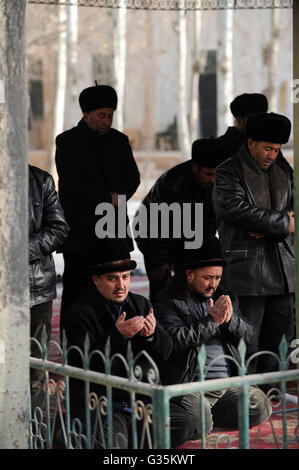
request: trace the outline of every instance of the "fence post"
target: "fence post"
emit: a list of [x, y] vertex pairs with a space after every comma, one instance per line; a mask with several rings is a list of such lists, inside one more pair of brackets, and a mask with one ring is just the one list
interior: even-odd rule
[[159, 387], [154, 391], [153, 398], [153, 440], [155, 449], [170, 449], [170, 412], [169, 393], [165, 388]]
[[[249, 449], [249, 405], [248, 401], [249, 399], [248, 388], [248, 384], [244, 382], [241, 387], [240, 391], [239, 404], [238, 409], [239, 407], [239, 448], [244, 449]], [[241, 361], [239, 369], [239, 376], [246, 376], [246, 367], [245, 363], [246, 347], [245, 343], [243, 339], [241, 339], [239, 344], [238, 349], [240, 355]]]

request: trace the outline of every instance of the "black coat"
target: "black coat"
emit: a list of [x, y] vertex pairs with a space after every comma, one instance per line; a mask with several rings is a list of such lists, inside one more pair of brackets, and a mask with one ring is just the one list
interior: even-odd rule
[[227, 145], [228, 152], [226, 157], [224, 160], [230, 157], [232, 157], [237, 153], [244, 142], [245, 140], [245, 134], [237, 129], [236, 127], [230, 126], [223, 135], [218, 137], [218, 140]]
[[[160, 323], [173, 340], [173, 352], [166, 362], [165, 367], [161, 367], [160, 371], [162, 383], [166, 385], [171, 384], [193, 382], [198, 376], [198, 353], [202, 345], [214, 337], [221, 335], [227, 353], [240, 363], [240, 358], [237, 348], [242, 337], [247, 344], [251, 341], [253, 330], [247, 321], [243, 318], [239, 309], [237, 299], [231, 295], [233, 305], [233, 314], [229, 323], [225, 323], [219, 326], [210, 314], [206, 315], [208, 307], [208, 300], [202, 296], [197, 303], [188, 291], [186, 282], [176, 274], [173, 278], [169, 279], [167, 285], [158, 295], [154, 305], [155, 312]], [[232, 361], [230, 361], [233, 375], [238, 375], [237, 370]], [[221, 294], [217, 291], [214, 300]]]
[[[247, 147], [243, 145], [237, 155], [217, 167], [216, 172], [213, 197], [214, 205], [219, 225], [219, 236], [228, 265], [224, 272], [222, 284], [224, 288], [232, 291], [237, 295], [283, 295], [286, 291], [294, 293], [295, 259], [291, 239], [288, 235], [289, 219], [287, 212], [293, 209], [293, 173], [291, 168], [284, 158], [277, 159], [266, 173], [261, 171], [258, 165], [249, 153]], [[268, 183], [270, 187], [269, 196], [271, 204], [259, 203], [264, 191], [266, 195]], [[263, 238], [257, 239], [249, 236], [248, 232], [256, 232], [264, 234]], [[268, 175], [269, 183], [265, 182]]]
[[[90, 352], [97, 350], [104, 352], [108, 337], [111, 345], [110, 357], [118, 353], [126, 358], [128, 345], [128, 340], [123, 337], [117, 329], [111, 311], [111, 307], [95, 287], [94, 287], [67, 312], [65, 323], [65, 328], [68, 346], [78, 346], [83, 352], [86, 333], [89, 337]], [[130, 340], [134, 357], [144, 349], [158, 365], [168, 358], [172, 350], [172, 340], [157, 321], [156, 329], [150, 341], [138, 333]], [[150, 302], [145, 297], [129, 292], [124, 310], [127, 319], [138, 315], [147, 316], [151, 307]], [[80, 397], [84, 394], [83, 383], [73, 379], [72, 384], [72, 395], [76, 408], [80, 407]], [[126, 370], [120, 360], [114, 360], [111, 369], [113, 375], [128, 377]], [[103, 361], [97, 355], [93, 355], [90, 364], [90, 369], [100, 372], [105, 372]], [[77, 367], [82, 367], [82, 359], [75, 350], [70, 350], [69, 363]], [[118, 402], [124, 400], [128, 401], [128, 393], [119, 391], [115, 391], [113, 399]], [[142, 368], [144, 378], [151, 365], [143, 356], [138, 363]], [[93, 384], [90, 389], [98, 394], [106, 393], [103, 387]]]
[[[57, 136], [56, 141], [56, 163], [59, 180], [59, 195], [65, 213], [66, 219], [70, 227], [70, 235], [67, 243], [64, 248], [64, 253], [86, 254], [98, 246], [102, 241], [95, 236], [95, 225], [99, 218], [95, 213], [96, 206], [102, 202], [111, 202], [111, 192], [115, 192], [120, 195], [126, 195], [127, 201], [134, 194], [140, 182], [140, 176], [127, 136], [112, 128], [104, 137], [91, 130], [82, 119], [77, 126]], [[132, 240], [128, 238], [130, 252], [133, 248]]]
[[58, 198], [52, 176], [46, 172], [36, 167], [29, 165], [29, 263], [30, 303], [31, 306], [43, 303], [51, 300], [56, 297], [56, 272], [52, 253], [61, 247], [65, 241], [69, 231], [68, 226], [65, 220], [63, 211]]
[[200, 187], [196, 180], [192, 171], [192, 163], [191, 160], [181, 163], [168, 170], [161, 175], [141, 203], [147, 208], [147, 220], [148, 238], [135, 237], [138, 247], [142, 253], [149, 256], [151, 264], [154, 267], [169, 263], [174, 259], [176, 254], [183, 244], [183, 230], [181, 230], [182, 236], [180, 240], [172, 237], [171, 226], [170, 229], [170, 238], [150, 238], [149, 234], [150, 222], [150, 204], [154, 203], [158, 204], [165, 203], [169, 205], [173, 203], [179, 203], [180, 205], [184, 203], [203, 203], [203, 230], [208, 232], [215, 233], [216, 229], [216, 222], [212, 204], [212, 188], [204, 189]]

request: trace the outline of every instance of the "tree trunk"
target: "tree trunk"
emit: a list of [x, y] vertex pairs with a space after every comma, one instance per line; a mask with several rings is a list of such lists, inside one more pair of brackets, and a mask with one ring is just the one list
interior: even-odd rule
[[178, 136], [179, 148], [183, 154], [183, 158], [187, 160], [190, 158], [191, 147], [190, 136], [188, 121], [188, 109], [187, 104], [188, 100], [187, 93], [187, 83], [186, 72], [187, 68], [186, 64], [187, 50], [186, 19], [186, 14], [184, 10], [177, 11], [179, 39], [179, 74], [178, 97], [178, 110], [177, 114]]
[[126, 7], [120, 5], [120, 9], [113, 10], [113, 25], [114, 47], [114, 66], [115, 86], [118, 96], [118, 103], [117, 110], [114, 117], [114, 125], [118, 130], [123, 131], [124, 113], [124, 104], [125, 82], [126, 60]]
[[28, 101], [26, 91], [25, 62], [25, 22], [26, 0], [0, 0], [0, 79], [3, 91], [0, 104], [0, 259], [0, 426], [0, 449], [24, 449], [28, 447], [29, 416], [28, 411], [29, 365], [29, 299], [28, 276], [28, 228], [27, 224], [28, 212], [27, 122]]
[[217, 68], [217, 134], [220, 135], [224, 133], [228, 126], [232, 125], [232, 118], [230, 110], [230, 104], [233, 99], [234, 90], [233, 83], [233, 63], [232, 59], [233, 45], [233, 10], [229, 9], [218, 11], [219, 18], [218, 27], [219, 34], [218, 45]]
[[281, 18], [281, 14], [280, 9], [276, 8], [270, 11], [271, 19], [271, 36], [270, 40], [268, 44], [264, 50], [264, 61], [268, 68], [268, 83], [266, 88], [265, 93], [268, 99], [269, 106], [269, 111], [274, 112], [278, 112], [278, 100], [277, 77], [278, 58], [279, 52], [279, 46], [280, 38], [282, 33]]
[[57, 188], [58, 177], [55, 162], [55, 139], [57, 135], [64, 131], [64, 126], [65, 99], [66, 91], [67, 66], [66, 57], [66, 6], [59, 6], [59, 37], [57, 61], [57, 67], [56, 90], [53, 116], [52, 135], [50, 144], [49, 167], [49, 172], [53, 177]]
[[68, 4], [66, 8], [67, 23], [66, 34], [66, 51], [67, 71], [66, 88], [65, 105], [64, 128], [69, 129], [75, 126], [79, 120], [80, 112], [78, 104], [78, 82], [77, 78], [78, 72], [78, 65], [77, 61], [78, 57], [78, 11], [77, 0], [71, 0], [71, 4]]
[[199, 130], [200, 126], [199, 119], [199, 82], [201, 69], [200, 48], [200, 40], [202, 16], [202, 12], [197, 9], [194, 13], [194, 41], [193, 62], [191, 82], [191, 93], [190, 116], [190, 135], [191, 143], [199, 137]]

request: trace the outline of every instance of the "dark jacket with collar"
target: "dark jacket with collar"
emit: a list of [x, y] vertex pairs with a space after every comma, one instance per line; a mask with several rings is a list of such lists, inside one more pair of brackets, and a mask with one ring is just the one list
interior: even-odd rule
[[[68, 347], [77, 346], [83, 351], [87, 333], [89, 338], [89, 349], [90, 353], [97, 350], [104, 353], [108, 338], [110, 338], [110, 358], [117, 353], [127, 358], [128, 340], [121, 335], [115, 326], [115, 320], [113, 316], [118, 314], [111, 306], [111, 302], [107, 302], [94, 286], [84, 297], [74, 304], [66, 315], [65, 329]], [[172, 350], [172, 340], [157, 321], [155, 332], [150, 338], [144, 338], [138, 332], [130, 341], [134, 358], [144, 349], [158, 365], [168, 358]], [[151, 305], [148, 299], [140, 295], [129, 292], [126, 303], [122, 306], [127, 319], [139, 315], [146, 316], [149, 312]], [[84, 383], [73, 379], [72, 384], [72, 395], [76, 404], [80, 409], [80, 398], [82, 406], [82, 395], [84, 398]], [[127, 372], [121, 360], [115, 358], [111, 365], [111, 374], [123, 377], [128, 377]], [[100, 372], [105, 372], [104, 364], [98, 354], [92, 354], [89, 366], [90, 369]], [[74, 366], [83, 367], [82, 359], [75, 349], [71, 349], [69, 355], [69, 363]], [[143, 356], [139, 358], [138, 365], [141, 366], [144, 380], [150, 367], [149, 361]], [[115, 390], [113, 396], [114, 402], [128, 401], [128, 393]], [[91, 390], [99, 394], [105, 394], [103, 387], [91, 384]]]
[[[101, 242], [95, 235], [95, 225], [99, 218], [95, 213], [96, 206], [102, 202], [111, 202], [111, 192], [115, 192], [120, 195], [126, 195], [127, 201], [134, 194], [140, 182], [140, 176], [127, 135], [111, 128], [104, 137], [91, 130], [82, 119], [77, 126], [57, 136], [56, 141], [56, 154], [55, 158], [59, 180], [59, 195], [65, 213], [66, 219], [70, 227], [70, 235], [67, 243], [64, 248], [64, 253], [79, 253], [84, 254], [88, 253], [90, 247]], [[132, 240], [128, 239], [131, 251], [133, 248]]]
[[192, 171], [192, 161], [188, 160], [173, 167], [163, 173], [158, 179], [149, 192], [142, 201], [142, 205], [147, 209], [147, 224], [148, 234], [147, 238], [135, 237], [138, 247], [142, 253], [150, 257], [150, 262], [153, 267], [162, 265], [170, 262], [173, 258], [182, 242], [183, 233], [181, 239], [172, 238], [172, 222], [170, 228], [170, 234], [169, 238], [165, 238], [159, 237], [151, 239], [149, 230], [151, 226], [150, 219], [150, 205], [165, 203], [169, 205], [173, 203], [178, 203], [181, 205], [184, 203], [203, 203], [203, 230], [208, 232], [215, 233], [216, 229], [216, 222], [212, 204], [212, 188], [203, 189], [199, 185], [196, 180]]
[[[237, 348], [242, 337], [248, 345], [253, 334], [253, 329], [241, 315], [236, 297], [231, 296], [233, 307], [233, 314], [229, 323], [218, 326], [212, 316], [208, 314], [208, 300], [201, 296], [197, 301], [188, 293], [187, 284], [181, 276], [176, 275], [168, 281], [165, 288], [158, 294], [154, 307], [159, 322], [172, 338], [173, 344], [173, 352], [160, 372], [163, 385], [190, 382], [197, 380], [198, 366], [197, 357], [201, 346], [211, 339], [220, 335], [223, 341], [228, 354], [239, 362], [240, 360]], [[236, 366], [231, 362], [233, 375], [238, 375]], [[217, 291], [214, 300], [221, 295], [221, 291]]]
[[69, 230], [65, 220], [63, 211], [58, 198], [52, 176], [48, 173], [36, 167], [29, 165], [29, 218], [28, 222], [29, 228], [29, 274], [30, 296], [30, 305], [32, 306], [49, 301], [56, 297], [56, 272], [52, 253], [61, 247], [67, 238]]
[[[267, 172], [263, 172], [249, 153], [247, 147], [243, 145], [237, 155], [217, 167], [216, 172], [213, 196], [213, 200], [218, 222], [218, 229], [224, 255], [228, 262], [222, 280], [222, 286], [238, 295], [281, 295], [287, 292], [294, 292], [295, 260], [291, 238], [288, 234], [289, 222], [288, 211], [293, 210], [293, 171], [283, 157], [275, 161]], [[250, 236], [248, 232], [255, 232], [265, 234], [263, 238], [256, 239]]]

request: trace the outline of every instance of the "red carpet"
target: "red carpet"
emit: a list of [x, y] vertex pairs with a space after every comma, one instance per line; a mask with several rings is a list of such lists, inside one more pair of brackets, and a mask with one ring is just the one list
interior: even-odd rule
[[[282, 429], [282, 418], [281, 414], [272, 414], [271, 420], [268, 420], [260, 426], [256, 426], [250, 429], [250, 449], [268, 449], [283, 448]], [[217, 448], [239, 448], [238, 431], [215, 430], [206, 438], [206, 449]], [[289, 441], [295, 439], [296, 431], [298, 437], [299, 431], [298, 414], [294, 409], [294, 405], [288, 407], [291, 411], [287, 413], [287, 441], [289, 442], [288, 449], [299, 449], [299, 437], [295, 443]], [[58, 283], [58, 295], [54, 302], [52, 321], [52, 340], [60, 344], [59, 333], [59, 325], [60, 305], [62, 286]], [[148, 297], [148, 285], [146, 276], [133, 276], [131, 283], [131, 291]], [[61, 356], [57, 347], [51, 344], [48, 357], [52, 362], [61, 362]], [[179, 448], [183, 449], [201, 449], [201, 440], [197, 441], [189, 441]], [[290, 392], [297, 393], [294, 387]]]

